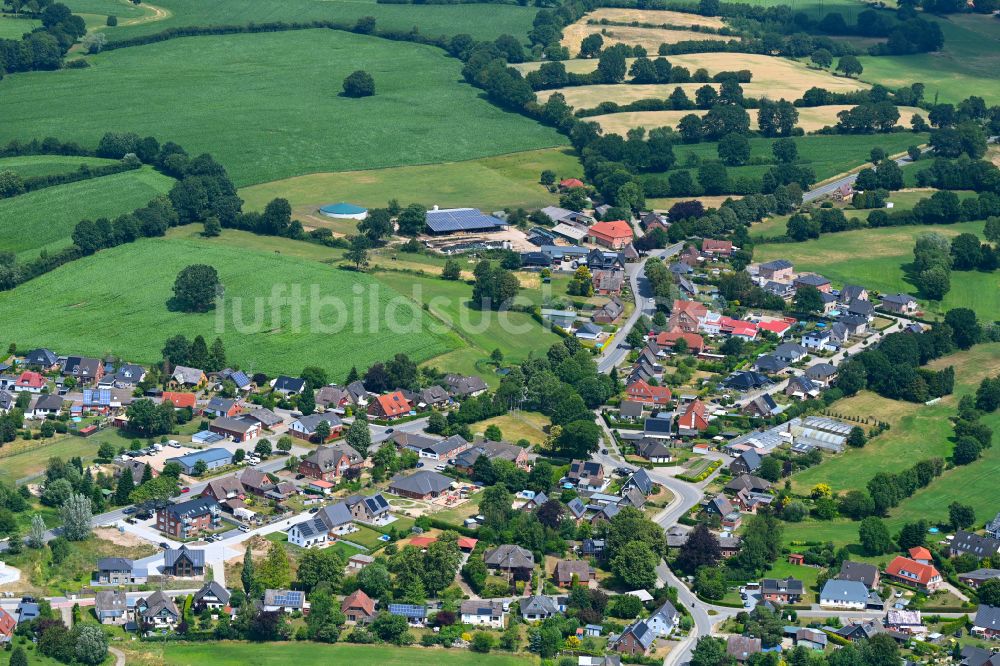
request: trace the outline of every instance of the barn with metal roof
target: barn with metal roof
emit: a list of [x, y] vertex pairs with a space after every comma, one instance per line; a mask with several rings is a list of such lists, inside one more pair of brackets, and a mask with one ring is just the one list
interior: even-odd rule
[[429, 232], [433, 234], [447, 234], [465, 232], [480, 232], [493, 231], [507, 228], [507, 223], [495, 217], [485, 214], [478, 210], [470, 208], [439, 209], [435, 208], [426, 212], [426, 224]]

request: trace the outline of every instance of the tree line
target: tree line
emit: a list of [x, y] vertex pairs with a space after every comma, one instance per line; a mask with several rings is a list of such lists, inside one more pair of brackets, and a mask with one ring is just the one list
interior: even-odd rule
[[[37, 9], [30, 15], [41, 20], [41, 26], [23, 35], [21, 39], [0, 39], [0, 79], [4, 73], [24, 72], [39, 70], [56, 70], [62, 66], [64, 56], [77, 41], [87, 33], [84, 21], [80, 16], [74, 15], [66, 5], [50, 0], [34, 0], [33, 7]], [[25, 4], [18, 0], [4, 2], [17, 12], [23, 9]]]

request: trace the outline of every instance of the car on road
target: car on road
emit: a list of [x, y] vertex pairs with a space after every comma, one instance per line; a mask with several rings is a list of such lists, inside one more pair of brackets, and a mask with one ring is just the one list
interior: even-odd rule
[[128, 506], [123, 509], [122, 512], [125, 515], [130, 515], [136, 512], [138, 510], [133, 506]]
[[182, 487], [180, 490], [181, 493], [186, 493], [190, 492], [190, 487], [184, 486], [186, 487]]
[[384, 432], [387, 434], [390, 434], [394, 432], [394, 428], [390, 427], [391, 428], [387, 428]]
[[252, 528], [248, 525], [240, 525], [238, 529], [242, 532], [249, 532]]
[[305, 476], [305, 475], [300, 473], [300, 474], [295, 475], [295, 480], [301, 480], [306, 477]]
[[418, 461], [416, 465], [417, 468], [421, 468], [424, 467], [424, 463], [419, 461]]
[[160, 542], [159, 545], [159, 547], [165, 549], [169, 549], [170, 547], [170, 545], [168, 543], [164, 542]]
[[604, 448], [605, 449], [601, 449], [601, 454], [603, 455], [607, 455], [608, 453], [608, 449]]

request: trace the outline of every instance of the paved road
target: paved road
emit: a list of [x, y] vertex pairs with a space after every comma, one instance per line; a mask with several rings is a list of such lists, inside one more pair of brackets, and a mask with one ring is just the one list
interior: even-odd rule
[[[803, 194], [803, 202], [808, 203], [831, 194], [845, 184], [852, 184], [857, 180], [858, 173], [856, 172], [816, 187]], [[893, 160], [901, 167], [914, 161], [908, 156], [904, 156]], [[921, 153], [927, 153], [932, 149], [928, 146], [921, 148]]]
[[626, 266], [626, 273], [629, 278], [630, 286], [636, 306], [629, 318], [624, 322], [615, 335], [611, 345], [601, 355], [598, 359], [598, 371], [604, 373], [608, 372], [622, 362], [629, 352], [630, 348], [625, 341], [632, 328], [643, 314], [651, 318], [655, 311], [655, 304], [651, 302], [653, 296], [652, 287], [645, 275], [645, 269], [647, 258], [656, 257], [665, 260], [679, 253], [683, 248], [683, 243], [677, 243], [662, 250], [653, 250], [646, 259], [636, 264], [630, 264]]

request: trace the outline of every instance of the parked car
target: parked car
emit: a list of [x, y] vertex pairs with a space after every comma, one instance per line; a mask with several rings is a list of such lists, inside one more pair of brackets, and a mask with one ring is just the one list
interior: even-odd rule
[[394, 428], [390, 427], [391, 428], [387, 428], [384, 432], [387, 434], [390, 434], [394, 432]]
[[295, 480], [300, 480], [306, 477], [305, 476], [305, 475], [300, 473], [295, 475]]
[[168, 543], [164, 542], [160, 542], [159, 545], [159, 547], [165, 549], [169, 549], [170, 547]]
[[123, 509], [122, 512], [125, 515], [130, 515], [136, 512], [138, 510], [133, 506], [128, 506]]
[[190, 487], [184, 486], [186, 487], [182, 487], [180, 491], [182, 493], [186, 493], [190, 492]]

